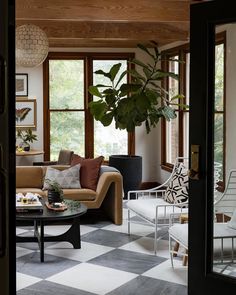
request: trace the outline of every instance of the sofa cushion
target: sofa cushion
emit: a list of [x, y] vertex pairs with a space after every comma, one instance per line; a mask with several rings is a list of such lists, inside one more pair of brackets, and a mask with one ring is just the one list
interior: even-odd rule
[[43, 190], [48, 190], [50, 186], [48, 184], [46, 181], [47, 180], [55, 181], [62, 187], [60, 188], [75, 189], [81, 188], [80, 181], [80, 164], [74, 166], [67, 169], [61, 171], [57, 169], [51, 168], [53, 167], [48, 167], [45, 176]]
[[104, 159], [103, 155], [93, 159], [85, 159], [81, 157], [78, 155], [74, 154], [72, 158], [71, 166], [73, 166], [77, 164], [81, 164], [80, 177], [81, 187], [83, 188], [87, 188], [96, 191], [100, 170], [101, 165]]
[[43, 171], [41, 167], [25, 166], [17, 166], [16, 173], [16, 188], [29, 188], [27, 187], [34, 188], [39, 188], [41, 189], [43, 185]]

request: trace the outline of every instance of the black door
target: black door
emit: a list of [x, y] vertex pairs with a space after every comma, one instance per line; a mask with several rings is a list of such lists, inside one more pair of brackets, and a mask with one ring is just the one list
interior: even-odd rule
[[15, 178], [15, 109], [15, 43], [14, 39], [15, 33], [15, 28], [14, 24], [15, 20], [14, 10], [15, 4], [13, 0], [1, 0], [0, 3], [0, 267], [1, 289], [0, 293], [4, 295], [16, 294], [16, 287], [15, 246]]
[[[226, 1], [211, 1], [204, 3], [191, 5], [191, 23], [190, 27], [191, 31], [190, 42], [191, 51], [190, 88], [190, 136], [192, 176], [190, 180], [189, 246], [189, 273], [188, 280], [189, 290], [188, 294], [192, 295], [231, 294], [236, 294], [236, 263], [229, 260], [225, 260], [225, 247], [222, 248], [223, 260], [216, 258], [216, 241], [214, 231], [217, 222], [214, 203], [219, 192], [215, 182], [216, 176], [216, 170], [215, 166], [216, 156], [216, 58], [215, 50], [216, 36], [217, 31], [226, 31], [226, 45], [227, 51], [226, 68], [226, 91], [222, 96], [225, 94], [226, 106], [226, 126], [222, 135], [222, 142], [226, 140], [226, 146], [223, 150], [226, 160], [223, 161], [223, 166], [221, 178], [224, 183], [229, 173], [229, 168], [236, 168], [235, 154], [236, 146], [236, 125], [233, 127], [230, 122], [232, 122], [236, 116], [236, 87], [234, 92], [236, 77], [236, 62], [234, 67], [233, 62], [236, 55], [236, 51], [232, 52], [236, 39], [231, 37], [236, 35], [236, 11], [234, 2]], [[223, 271], [224, 267], [229, 267], [230, 271]], [[236, 239], [235, 244], [231, 246], [235, 253]], [[235, 274], [231, 271], [235, 266]], [[230, 67], [233, 71], [228, 71]], [[218, 263], [217, 268], [214, 266]]]

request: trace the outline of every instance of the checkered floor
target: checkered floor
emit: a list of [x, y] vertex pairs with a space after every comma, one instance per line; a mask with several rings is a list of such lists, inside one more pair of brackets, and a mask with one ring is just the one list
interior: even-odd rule
[[[45, 243], [45, 263], [40, 263], [39, 251], [37, 243], [17, 243], [17, 295], [24, 295], [93, 295], [97, 294], [102, 295], [141, 295], [145, 294], [154, 295], [187, 295], [187, 268], [182, 266], [182, 259], [176, 259], [174, 270], [171, 266], [169, 255], [167, 237], [159, 241], [157, 256], [153, 255], [153, 228], [145, 225], [131, 224], [132, 235], [127, 236], [127, 212], [124, 208], [124, 221], [122, 226], [117, 226], [111, 223], [106, 220], [82, 219], [81, 223], [81, 236], [82, 244], [81, 249], [73, 249], [72, 245], [66, 242], [54, 243]], [[67, 230], [70, 225], [54, 225], [45, 227], [45, 234], [53, 235], [57, 235]], [[17, 235], [27, 235], [32, 234], [33, 228], [24, 226], [17, 226]]]

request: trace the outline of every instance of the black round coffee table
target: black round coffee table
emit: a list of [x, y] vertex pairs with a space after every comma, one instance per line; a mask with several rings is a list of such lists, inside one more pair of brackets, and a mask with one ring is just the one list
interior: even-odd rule
[[[87, 207], [81, 203], [80, 206], [71, 208], [68, 205], [68, 209], [64, 211], [57, 211], [49, 210], [44, 204], [43, 212], [16, 212], [16, 220], [33, 221], [34, 223], [34, 236], [25, 237], [21, 236], [16, 236], [16, 242], [20, 243], [29, 242], [38, 242], [40, 250], [40, 258], [41, 262], [44, 262], [44, 242], [66, 241], [71, 243], [75, 249], [81, 249], [80, 230], [80, 216], [87, 212]], [[67, 219], [73, 219], [72, 224], [68, 231], [60, 235], [56, 236], [44, 236], [44, 226], [46, 221], [48, 225], [48, 223]], [[40, 225], [40, 233], [38, 228]]]

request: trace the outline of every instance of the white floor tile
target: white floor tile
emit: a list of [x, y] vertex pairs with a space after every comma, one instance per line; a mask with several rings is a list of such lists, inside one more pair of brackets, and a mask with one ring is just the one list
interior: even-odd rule
[[34, 251], [24, 248], [20, 247], [17, 246], [16, 249], [16, 258], [18, 258], [22, 256], [26, 255], [30, 253], [33, 253]]
[[[154, 255], [154, 242], [153, 238], [146, 237], [142, 237], [142, 238], [136, 240], [132, 242], [128, 243], [123, 246], [119, 247], [119, 249], [122, 249], [137, 252], [152, 255]], [[157, 246], [157, 256], [160, 256], [165, 258], [169, 258], [170, 256], [168, 248], [168, 241], [164, 240], [159, 240]]]
[[72, 245], [70, 243], [66, 242], [61, 242], [54, 245], [50, 246], [45, 249], [45, 253], [74, 260], [82, 262], [85, 262], [98, 256], [106, 253], [114, 249], [114, 248], [106, 246], [99, 245], [85, 242], [81, 242], [81, 249], [74, 249]]
[[94, 265], [87, 263], [82, 263], [78, 265], [62, 272], [47, 279], [49, 281], [61, 284], [86, 291], [101, 295], [108, 293], [138, 276], [132, 273], [117, 270], [105, 267]]
[[[153, 233], [153, 228], [152, 226], [136, 224], [132, 223], [131, 226], [131, 234], [135, 235], [144, 236], [148, 235], [152, 233]], [[128, 222], [124, 220], [122, 225], [119, 225], [111, 224], [107, 226], [102, 228], [102, 229], [114, 231], [123, 233], [127, 234], [128, 232]]]
[[174, 268], [172, 268], [170, 259], [158, 265], [144, 273], [141, 275], [151, 277], [157, 279], [175, 283], [183, 285], [187, 285], [187, 268], [186, 266], [182, 266], [182, 260], [175, 260], [174, 258]]
[[31, 276], [20, 273], [17, 272], [16, 277], [17, 278], [16, 283], [16, 291], [20, 291], [18, 290], [25, 288], [38, 282], [42, 280], [43, 279], [41, 279]]

